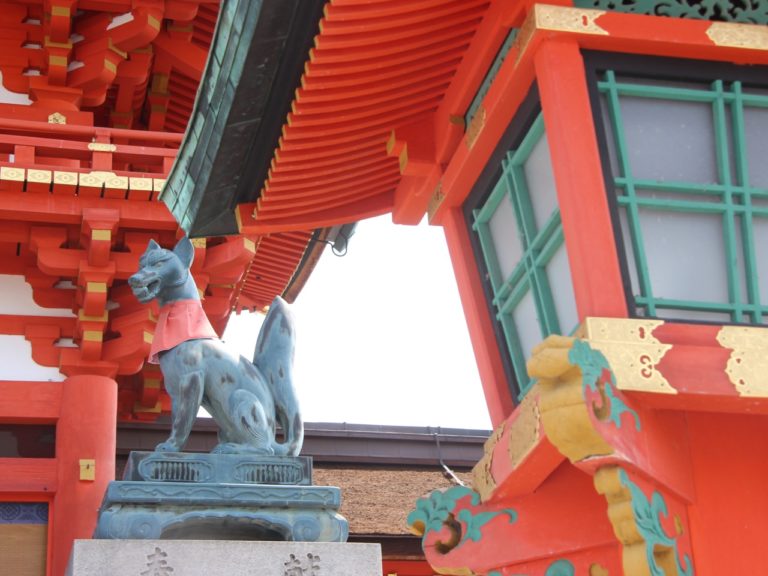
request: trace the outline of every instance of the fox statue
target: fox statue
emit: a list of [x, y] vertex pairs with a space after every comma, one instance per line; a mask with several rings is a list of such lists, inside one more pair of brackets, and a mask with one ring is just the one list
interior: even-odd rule
[[[164, 249], [152, 239], [139, 261], [139, 270], [127, 280], [136, 298], [144, 304], [156, 299], [161, 307], [150, 354], [150, 362], [160, 363], [166, 389], [172, 401], [171, 433], [168, 439], [157, 446], [156, 451], [180, 451], [186, 443], [200, 406], [208, 410], [219, 426], [219, 442], [213, 453], [243, 453], [297, 456], [302, 448], [304, 429], [292, 380], [295, 330], [292, 316], [285, 301], [279, 297], [274, 300], [264, 321], [257, 341], [253, 362], [230, 353], [218, 338], [203, 311], [198, 291], [190, 272], [194, 251], [191, 241], [184, 236], [172, 250]], [[280, 443], [276, 438], [276, 427], [279, 422], [285, 438]]]

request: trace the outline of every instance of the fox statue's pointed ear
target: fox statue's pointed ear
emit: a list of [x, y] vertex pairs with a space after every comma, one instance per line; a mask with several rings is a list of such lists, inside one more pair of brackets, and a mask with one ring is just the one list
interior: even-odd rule
[[161, 247], [154, 239], [150, 239], [146, 251], [151, 251], [159, 249], [161, 249]]
[[191, 267], [194, 257], [194, 247], [188, 237], [184, 236], [177, 243], [173, 250], [173, 251], [179, 259], [187, 268]]

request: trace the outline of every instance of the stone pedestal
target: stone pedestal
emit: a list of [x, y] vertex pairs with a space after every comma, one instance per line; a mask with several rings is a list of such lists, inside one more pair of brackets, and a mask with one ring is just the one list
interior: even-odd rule
[[160, 576], [169, 575], [198, 576], [382, 576], [381, 550], [378, 544], [216, 541], [140, 540], [77, 540], [74, 545], [67, 576]]
[[320, 542], [345, 542], [348, 535], [348, 523], [338, 512], [341, 500], [339, 488], [311, 485], [311, 459], [307, 457], [268, 457], [245, 455], [173, 453], [135, 453], [131, 455], [122, 481], [110, 482], [100, 510], [94, 539], [242, 540]]

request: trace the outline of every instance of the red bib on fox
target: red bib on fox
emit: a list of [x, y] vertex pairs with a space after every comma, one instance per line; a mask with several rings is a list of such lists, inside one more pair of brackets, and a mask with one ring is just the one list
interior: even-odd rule
[[192, 299], [173, 301], [159, 309], [159, 315], [155, 330], [148, 361], [155, 364], [159, 364], [159, 353], [170, 349], [187, 340], [198, 339], [219, 338], [211, 325], [198, 300]]

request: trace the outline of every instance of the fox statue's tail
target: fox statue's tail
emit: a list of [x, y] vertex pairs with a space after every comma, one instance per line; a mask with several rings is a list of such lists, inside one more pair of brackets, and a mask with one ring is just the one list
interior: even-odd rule
[[302, 447], [304, 435], [304, 426], [293, 384], [293, 365], [295, 342], [295, 331], [293, 317], [285, 301], [277, 296], [272, 304], [261, 328], [254, 353], [253, 363], [266, 379], [274, 398], [276, 417], [283, 431], [284, 439], [282, 443], [275, 442], [273, 447], [276, 455], [285, 455], [294, 456], [298, 455]]

